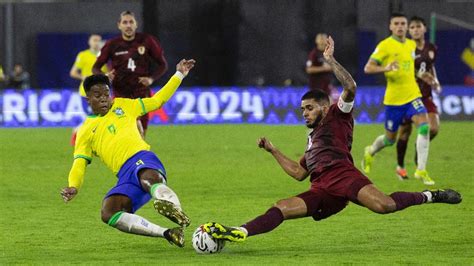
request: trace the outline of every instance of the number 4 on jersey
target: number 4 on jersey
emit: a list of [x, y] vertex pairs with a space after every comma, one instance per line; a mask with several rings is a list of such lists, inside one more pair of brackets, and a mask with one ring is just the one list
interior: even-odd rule
[[133, 73], [136, 67], [135, 62], [132, 58], [129, 58], [127, 66], [128, 70], [129, 68]]

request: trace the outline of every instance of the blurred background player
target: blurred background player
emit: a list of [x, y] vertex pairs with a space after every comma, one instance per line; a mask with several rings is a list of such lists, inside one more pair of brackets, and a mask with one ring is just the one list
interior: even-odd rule
[[464, 49], [461, 55], [461, 59], [464, 64], [466, 64], [470, 70], [470, 72], [465, 76], [464, 80], [464, 84], [467, 86], [474, 86], [474, 38], [471, 38], [470, 43], [470, 45]]
[[[93, 34], [89, 36], [88, 42], [89, 48], [78, 53], [75, 61], [70, 71], [70, 77], [81, 81], [79, 88], [79, 93], [82, 98], [82, 103], [83, 109], [87, 115], [91, 114], [90, 108], [87, 102], [86, 94], [84, 90], [83, 83], [84, 79], [92, 74], [92, 69], [97, 59], [98, 54], [99, 55], [102, 43], [102, 37], [97, 34]], [[74, 128], [70, 144], [74, 146], [77, 132], [82, 123]], [[107, 66], [104, 65], [101, 70], [107, 73]]]
[[[117, 26], [121, 32], [121, 36], [119, 36], [106, 42], [93, 68], [93, 74], [103, 73], [100, 68], [110, 60], [112, 70], [107, 74], [112, 81], [113, 96], [133, 99], [150, 97], [151, 91], [150, 86], [164, 74], [167, 69], [167, 62], [164, 57], [162, 49], [157, 39], [148, 34], [136, 32], [138, 26], [133, 12], [129, 11], [123, 11], [120, 16]], [[137, 125], [143, 137], [145, 136], [149, 120], [148, 113], [137, 119]]]
[[194, 66], [195, 61], [182, 59], [177, 66], [177, 71], [163, 88], [150, 98], [136, 99], [116, 98], [112, 100], [110, 96], [110, 79], [103, 74], [88, 76], [83, 83], [93, 115], [89, 116], [79, 130], [74, 152], [74, 161], [68, 177], [68, 187], [62, 189], [61, 194], [65, 202], [71, 201], [78, 192], [83, 182], [86, 166], [91, 162], [93, 154], [98, 157], [117, 175], [118, 179], [116, 186], [111, 189], [104, 198], [101, 211], [101, 217], [103, 222], [123, 232], [154, 237], [163, 237], [172, 243], [180, 247], [184, 246], [183, 228], [167, 229], [152, 223], [134, 213], [152, 198], [154, 199], [154, 206], [157, 211], [182, 227], [190, 224], [189, 218], [182, 211], [180, 202], [174, 191], [166, 185], [167, 179], [165, 168], [156, 155], [150, 151], [150, 146], [142, 138], [136, 125], [136, 119], [141, 115], [159, 108], [171, 98], [183, 79]]
[[319, 90], [324, 92], [330, 96], [331, 100], [333, 100], [333, 96], [337, 98], [337, 96], [333, 95], [335, 90], [331, 83], [332, 75], [332, 71], [330, 66], [325, 61], [323, 55], [324, 50], [326, 45], [327, 37], [328, 37], [326, 33], [318, 33], [315, 38], [315, 46], [308, 55], [308, 59], [306, 63], [306, 72], [309, 77], [309, 90]]
[[390, 22], [389, 27], [392, 35], [380, 42], [370, 57], [364, 69], [364, 73], [372, 74], [384, 73], [387, 83], [383, 104], [385, 105], [385, 134], [377, 137], [372, 145], [366, 147], [362, 164], [363, 171], [367, 174], [370, 172], [373, 161], [373, 156], [382, 149], [388, 146], [392, 146], [396, 141], [398, 129], [404, 119], [412, 119], [416, 125], [418, 133], [416, 142], [417, 146], [418, 165], [414, 175], [417, 178], [421, 178], [426, 185], [433, 185], [434, 181], [430, 177], [426, 169], [429, 149], [429, 128], [427, 112], [421, 100], [421, 93], [415, 79], [414, 57], [416, 48], [416, 43], [412, 40], [406, 38], [406, 34], [408, 29], [408, 22], [406, 16], [400, 13], [393, 13], [390, 18]]
[[319, 221], [338, 213], [346, 207], [350, 201], [367, 208], [375, 213], [384, 214], [400, 211], [411, 206], [434, 202], [456, 204], [461, 202], [461, 195], [453, 190], [443, 190], [416, 192], [395, 192], [388, 196], [375, 187], [370, 180], [359, 171], [354, 165], [350, 151], [352, 146], [354, 120], [352, 114], [356, 90], [356, 85], [351, 75], [333, 58], [334, 44], [330, 36], [327, 47], [324, 53], [326, 60], [331, 66], [337, 78], [342, 83], [343, 91], [336, 105], [330, 104], [328, 95], [318, 91], [309, 91], [302, 97], [301, 107], [307, 128], [313, 129], [308, 137], [308, 144], [304, 155], [299, 162], [291, 160], [274, 146], [270, 141], [263, 137], [259, 139], [258, 146], [271, 154], [286, 173], [300, 182], [310, 176], [311, 186], [309, 190], [296, 196], [279, 201], [264, 214], [245, 224], [240, 227], [227, 227], [217, 223], [206, 223], [203, 228], [215, 238], [239, 242], [243, 241], [248, 237], [268, 232], [276, 228], [285, 220], [307, 217], [313, 217], [314, 220]]
[[[432, 90], [439, 94], [441, 91], [441, 87], [436, 74], [435, 63], [437, 51], [437, 47], [432, 43], [425, 41], [425, 34], [427, 30], [425, 20], [420, 17], [415, 16], [410, 19], [409, 28], [409, 33], [412, 39], [416, 42], [415, 61], [415, 66], [416, 80], [421, 91], [422, 97], [422, 101], [428, 113], [428, 120], [430, 128], [430, 141], [433, 140], [438, 133], [439, 127], [439, 116], [437, 107], [433, 101], [432, 94]], [[407, 172], [404, 166], [404, 160], [407, 148], [408, 140], [412, 130], [411, 121], [408, 120], [400, 126], [399, 135], [397, 142], [397, 157], [398, 165], [396, 171], [398, 177], [403, 180], [408, 178]]]
[[24, 68], [22, 64], [18, 63], [16, 63], [10, 76], [7, 77], [8, 83], [8, 87], [13, 88], [20, 89], [24, 90], [25, 89], [31, 88], [30, 81], [30, 75]]

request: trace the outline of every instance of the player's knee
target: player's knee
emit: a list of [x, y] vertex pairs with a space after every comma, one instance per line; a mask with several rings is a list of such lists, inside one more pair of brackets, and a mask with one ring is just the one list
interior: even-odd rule
[[432, 139], [437, 135], [439, 130], [437, 126], [433, 126], [431, 127], [430, 128], [430, 138]]
[[377, 202], [376, 202], [371, 210], [377, 213], [382, 214], [387, 214], [395, 211], [396, 209], [396, 203], [392, 200], [388, 199], [384, 199]]
[[418, 134], [419, 134], [423, 136], [427, 136], [430, 132], [430, 126], [426, 123], [424, 123], [418, 126]]
[[385, 136], [383, 140], [384, 141], [384, 145], [387, 146], [392, 146], [396, 141], [395, 137], [394, 139], [388, 138], [390, 137]]

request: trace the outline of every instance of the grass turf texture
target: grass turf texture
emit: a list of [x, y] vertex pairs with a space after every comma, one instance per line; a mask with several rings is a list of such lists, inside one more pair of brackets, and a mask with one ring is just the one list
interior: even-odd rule
[[[140, 264], [311, 264], [340, 264], [345, 263], [368, 264], [474, 264], [473, 168], [474, 156], [473, 137], [474, 123], [463, 122], [443, 122], [440, 133], [431, 146], [428, 168], [438, 187], [451, 187], [463, 193], [463, 202], [456, 206], [436, 204], [411, 207], [395, 214], [379, 215], [352, 204], [338, 214], [320, 222], [315, 222], [310, 218], [287, 221], [270, 233], [250, 238], [243, 244], [229, 243], [221, 254], [207, 256], [195, 254], [190, 241], [192, 233], [197, 226], [208, 221], [217, 221], [227, 225], [239, 225], [263, 213], [275, 202], [307, 190], [309, 181], [297, 182], [286, 176], [270, 155], [255, 147], [258, 136], [266, 136], [285, 153], [295, 159], [301, 156], [305, 148], [307, 131], [304, 126], [217, 125], [213, 126], [163, 126], [149, 128], [147, 139], [164, 163], [169, 177], [169, 184], [179, 195], [185, 211], [191, 216], [192, 223], [186, 234], [187, 245], [183, 250], [172, 246], [162, 239], [137, 236], [120, 232], [102, 223], [100, 219], [101, 200], [117, 179], [96, 157], [88, 168], [84, 185], [78, 196], [66, 205], [59, 195], [60, 188], [66, 185], [68, 172], [72, 161], [72, 149], [68, 144], [71, 129], [0, 129], [1, 148], [0, 159], [0, 199], [3, 209], [0, 219], [0, 264], [21, 263], [62, 263], [109, 264], [115, 263]], [[383, 192], [404, 191], [420, 191], [426, 188], [421, 181], [412, 178], [402, 183], [395, 176], [396, 157], [395, 146], [378, 153], [370, 178]], [[364, 147], [383, 131], [383, 125], [357, 125], [354, 134], [353, 156], [358, 167]], [[157, 214], [150, 203], [139, 210], [139, 214], [164, 227], [173, 224]], [[415, 135], [412, 136], [407, 157], [407, 166], [411, 178], [414, 171], [413, 156]]]

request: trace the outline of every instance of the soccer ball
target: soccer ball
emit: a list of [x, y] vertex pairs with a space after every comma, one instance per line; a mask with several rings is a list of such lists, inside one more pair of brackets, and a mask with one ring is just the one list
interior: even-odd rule
[[218, 253], [223, 249], [225, 245], [225, 241], [221, 239], [216, 239], [214, 238], [204, 230], [203, 225], [201, 225], [194, 231], [192, 239], [192, 243], [193, 247], [197, 253], [202, 254], [209, 254]]

